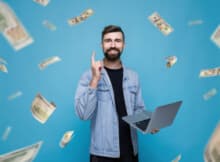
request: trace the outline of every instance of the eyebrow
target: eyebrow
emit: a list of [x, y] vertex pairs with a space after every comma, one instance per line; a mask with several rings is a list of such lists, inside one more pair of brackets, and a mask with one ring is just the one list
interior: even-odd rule
[[113, 40], [111, 38], [107, 38], [102, 41], [107, 42], [112, 42], [113, 41], [118, 42], [122, 42], [123, 40], [119, 38], [117, 38]]

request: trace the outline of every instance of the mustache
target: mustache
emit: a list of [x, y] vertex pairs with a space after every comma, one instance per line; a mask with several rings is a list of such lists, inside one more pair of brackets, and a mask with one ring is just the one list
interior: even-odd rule
[[120, 52], [120, 50], [116, 48], [112, 47], [114, 48], [110, 48], [107, 50], [105, 51], [108, 52], [112, 50], [116, 50], [116, 51]]

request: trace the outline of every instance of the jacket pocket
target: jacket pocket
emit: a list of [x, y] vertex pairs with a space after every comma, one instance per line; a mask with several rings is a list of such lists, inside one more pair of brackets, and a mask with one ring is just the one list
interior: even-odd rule
[[97, 92], [97, 99], [103, 101], [108, 101], [111, 99], [110, 88], [108, 86], [104, 86], [102, 85], [98, 87]]
[[136, 103], [136, 98], [137, 90], [137, 86], [136, 85], [132, 85], [128, 87], [129, 97], [129, 101], [132, 108], [133, 109], [135, 107]]

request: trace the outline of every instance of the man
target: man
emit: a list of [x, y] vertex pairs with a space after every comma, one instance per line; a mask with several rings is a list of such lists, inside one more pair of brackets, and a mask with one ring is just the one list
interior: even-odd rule
[[[91, 119], [91, 127], [90, 162], [138, 162], [138, 158], [137, 133], [135, 129], [131, 127], [122, 120], [122, 117], [128, 115], [143, 111], [145, 107], [142, 97], [139, 83], [138, 76], [135, 72], [125, 67], [122, 63], [120, 57], [125, 45], [125, 38], [124, 33], [120, 27], [111, 25], [105, 27], [102, 33], [102, 44], [103, 52], [105, 56], [103, 61], [95, 61], [95, 53], [92, 54], [91, 59], [91, 69], [83, 74], [78, 86], [75, 97], [75, 107], [77, 115], [84, 120]], [[152, 133], [156, 133], [158, 131], [153, 129]]]

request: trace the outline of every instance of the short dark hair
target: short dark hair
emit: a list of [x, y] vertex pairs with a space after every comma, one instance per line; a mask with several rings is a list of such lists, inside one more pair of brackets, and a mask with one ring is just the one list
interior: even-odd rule
[[105, 27], [104, 28], [102, 32], [102, 40], [103, 42], [104, 35], [108, 33], [115, 32], [121, 32], [123, 37], [123, 41], [125, 41], [125, 36], [123, 30], [122, 31], [121, 27], [114, 25], [109, 25]]

